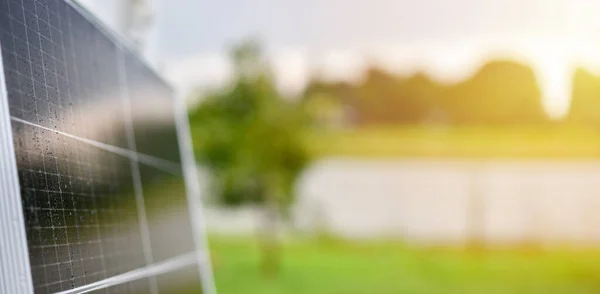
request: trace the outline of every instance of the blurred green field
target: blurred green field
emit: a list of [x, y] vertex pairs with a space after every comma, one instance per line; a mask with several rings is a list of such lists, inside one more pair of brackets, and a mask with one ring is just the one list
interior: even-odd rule
[[220, 294], [258, 293], [264, 294], [287, 293], [337, 294], [368, 293], [462, 294], [475, 293], [525, 293], [558, 294], [600, 293], [600, 251], [570, 252], [565, 251], [529, 253], [510, 251], [499, 251], [475, 254], [451, 249], [412, 249], [402, 244], [390, 242], [350, 243], [339, 241], [314, 241], [304, 240], [288, 241], [284, 247], [282, 272], [276, 278], [261, 277], [258, 264], [258, 249], [253, 238], [230, 238], [210, 236], [216, 282]]
[[523, 127], [525, 126], [501, 127], [465, 126], [448, 128], [421, 126], [398, 126], [384, 127], [380, 126], [371, 128], [349, 129], [313, 130], [306, 133], [306, 142], [314, 156], [369, 157], [399, 158], [406, 157], [446, 158], [524, 158], [589, 159], [600, 158], [600, 129], [569, 126]]

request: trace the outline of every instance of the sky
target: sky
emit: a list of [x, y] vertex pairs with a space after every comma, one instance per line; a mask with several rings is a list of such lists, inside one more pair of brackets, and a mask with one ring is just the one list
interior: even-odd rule
[[232, 71], [226, 53], [231, 44], [249, 37], [259, 38], [264, 44], [281, 89], [291, 95], [300, 91], [311, 74], [317, 73], [327, 79], [355, 81], [361, 79], [361, 70], [371, 64], [396, 72], [409, 74], [415, 71], [425, 71], [441, 81], [456, 81], [469, 77], [486, 59], [507, 57], [526, 62], [532, 66], [541, 85], [547, 110], [553, 115], [560, 116], [567, 111], [570, 93], [570, 76], [575, 66], [583, 66], [600, 74], [600, 0], [328, 0], [224, 0], [218, 1], [196, 0], [159, 0], [160, 4], [156, 11], [157, 35], [161, 62], [166, 74], [176, 86], [185, 91], [197, 86], [209, 88], [225, 83]]

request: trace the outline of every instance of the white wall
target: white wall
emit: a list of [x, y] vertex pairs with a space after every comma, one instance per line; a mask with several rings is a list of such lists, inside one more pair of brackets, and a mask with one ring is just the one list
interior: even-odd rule
[[496, 243], [517, 243], [539, 239], [542, 243], [581, 244], [600, 241], [600, 163], [566, 162], [505, 162], [434, 161], [416, 160], [394, 161], [329, 160], [316, 163], [307, 173], [299, 187], [299, 201], [297, 207], [297, 221], [300, 226], [309, 230], [319, 229], [354, 238], [386, 237], [399, 237], [414, 241], [452, 243], [459, 242], [475, 237]]

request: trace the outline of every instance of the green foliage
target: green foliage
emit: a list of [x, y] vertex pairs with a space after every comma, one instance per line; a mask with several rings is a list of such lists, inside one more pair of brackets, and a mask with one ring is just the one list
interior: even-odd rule
[[407, 123], [418, 122], [424, 122], [442, 106], [437, 104], [440, 96], [440, 87], [433, 81], [423, 74], [419, 73], [407, 78], [399, 78], [378, 69], [370, 69], [367, 74], [365, 80], [356, 90], [357, 94], [355, 107], [360, 115], [359, 122], [367, 124]]
[[[408, 77], [397, 76], [375, 68], [368, 70], [362, 83], [357, 85], [328, 84], [317, 80], [312, 82], [305, 94], [305, 100], [311, 105], [321, 105], [314, 100], [337, 100], [339, 106], [346, 114], [346, 121], [353, 124], [364, 125], [409, 124], [444, 124], [507, 125], [544, 124], [549, 121], [542, 105], [541, 93], [532, 69], [527, 66], [510, 61], [490, 61], [469, 79], [455, 84], [441, 84], [421, 72]], [[327, 106], [333, 105], [328, 101]]]
[[589, 72], [582, 69], [575, 70], [573, 80], [572, 99], [570, 111], [568, 115], [568, 121], [571, 123], [588, 125], [593, 126], [600, 126], [600, 79]]
[[283, 99], [277, 92], [266, 64], [262, 58], [259, 46], [255, 43], [246, 43], [234, 49], [233, 55], [236, 72], [236, 76], [232, 86], [207, 96], [199, 106], [191, 115], [195, 146], [198, 160], [207, 167], [213, 177], [213, 188], [219, 202], [228, 205], [237, 205], [245, 203], [276, 203], [278, 207], [285, 208], [292, 198], [294, 182], [309, 160], [300, 135], [307, 118], [299, 104]]
[[453, 122], [464, 124], [510, 125], [519, 124], [540, 124], [548, 121], [542, 105], [542, 96], [533, 71], [530, 67], [510, 61], [492, 61], [483, 66], [472, 78], [451, 87], [447, 90], [446, 107], [453, 118]]

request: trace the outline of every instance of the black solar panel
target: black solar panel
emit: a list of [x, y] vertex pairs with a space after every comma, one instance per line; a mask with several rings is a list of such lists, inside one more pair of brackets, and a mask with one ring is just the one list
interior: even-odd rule
[[[174, 94], [167, 84], [132, 53], [70, 3], [62, 0], [0, 0], [0, 41], [4, 78], [4, 91], [9, 111], [23, 217], [31, 281], [35, 293], [98, 291], [98, 293], [171, 293], [175, 291], [201, 291], [199, 268], [210, 269], [206, 264], [198, 266], [199, 256], [206, 256], [205, 252], [198, 252], [200, 238], [191, 219], [195, 219], [194, 208], [190, 209], [178, 140]], [[205, 283], [210, 277], [202, 276]]]

